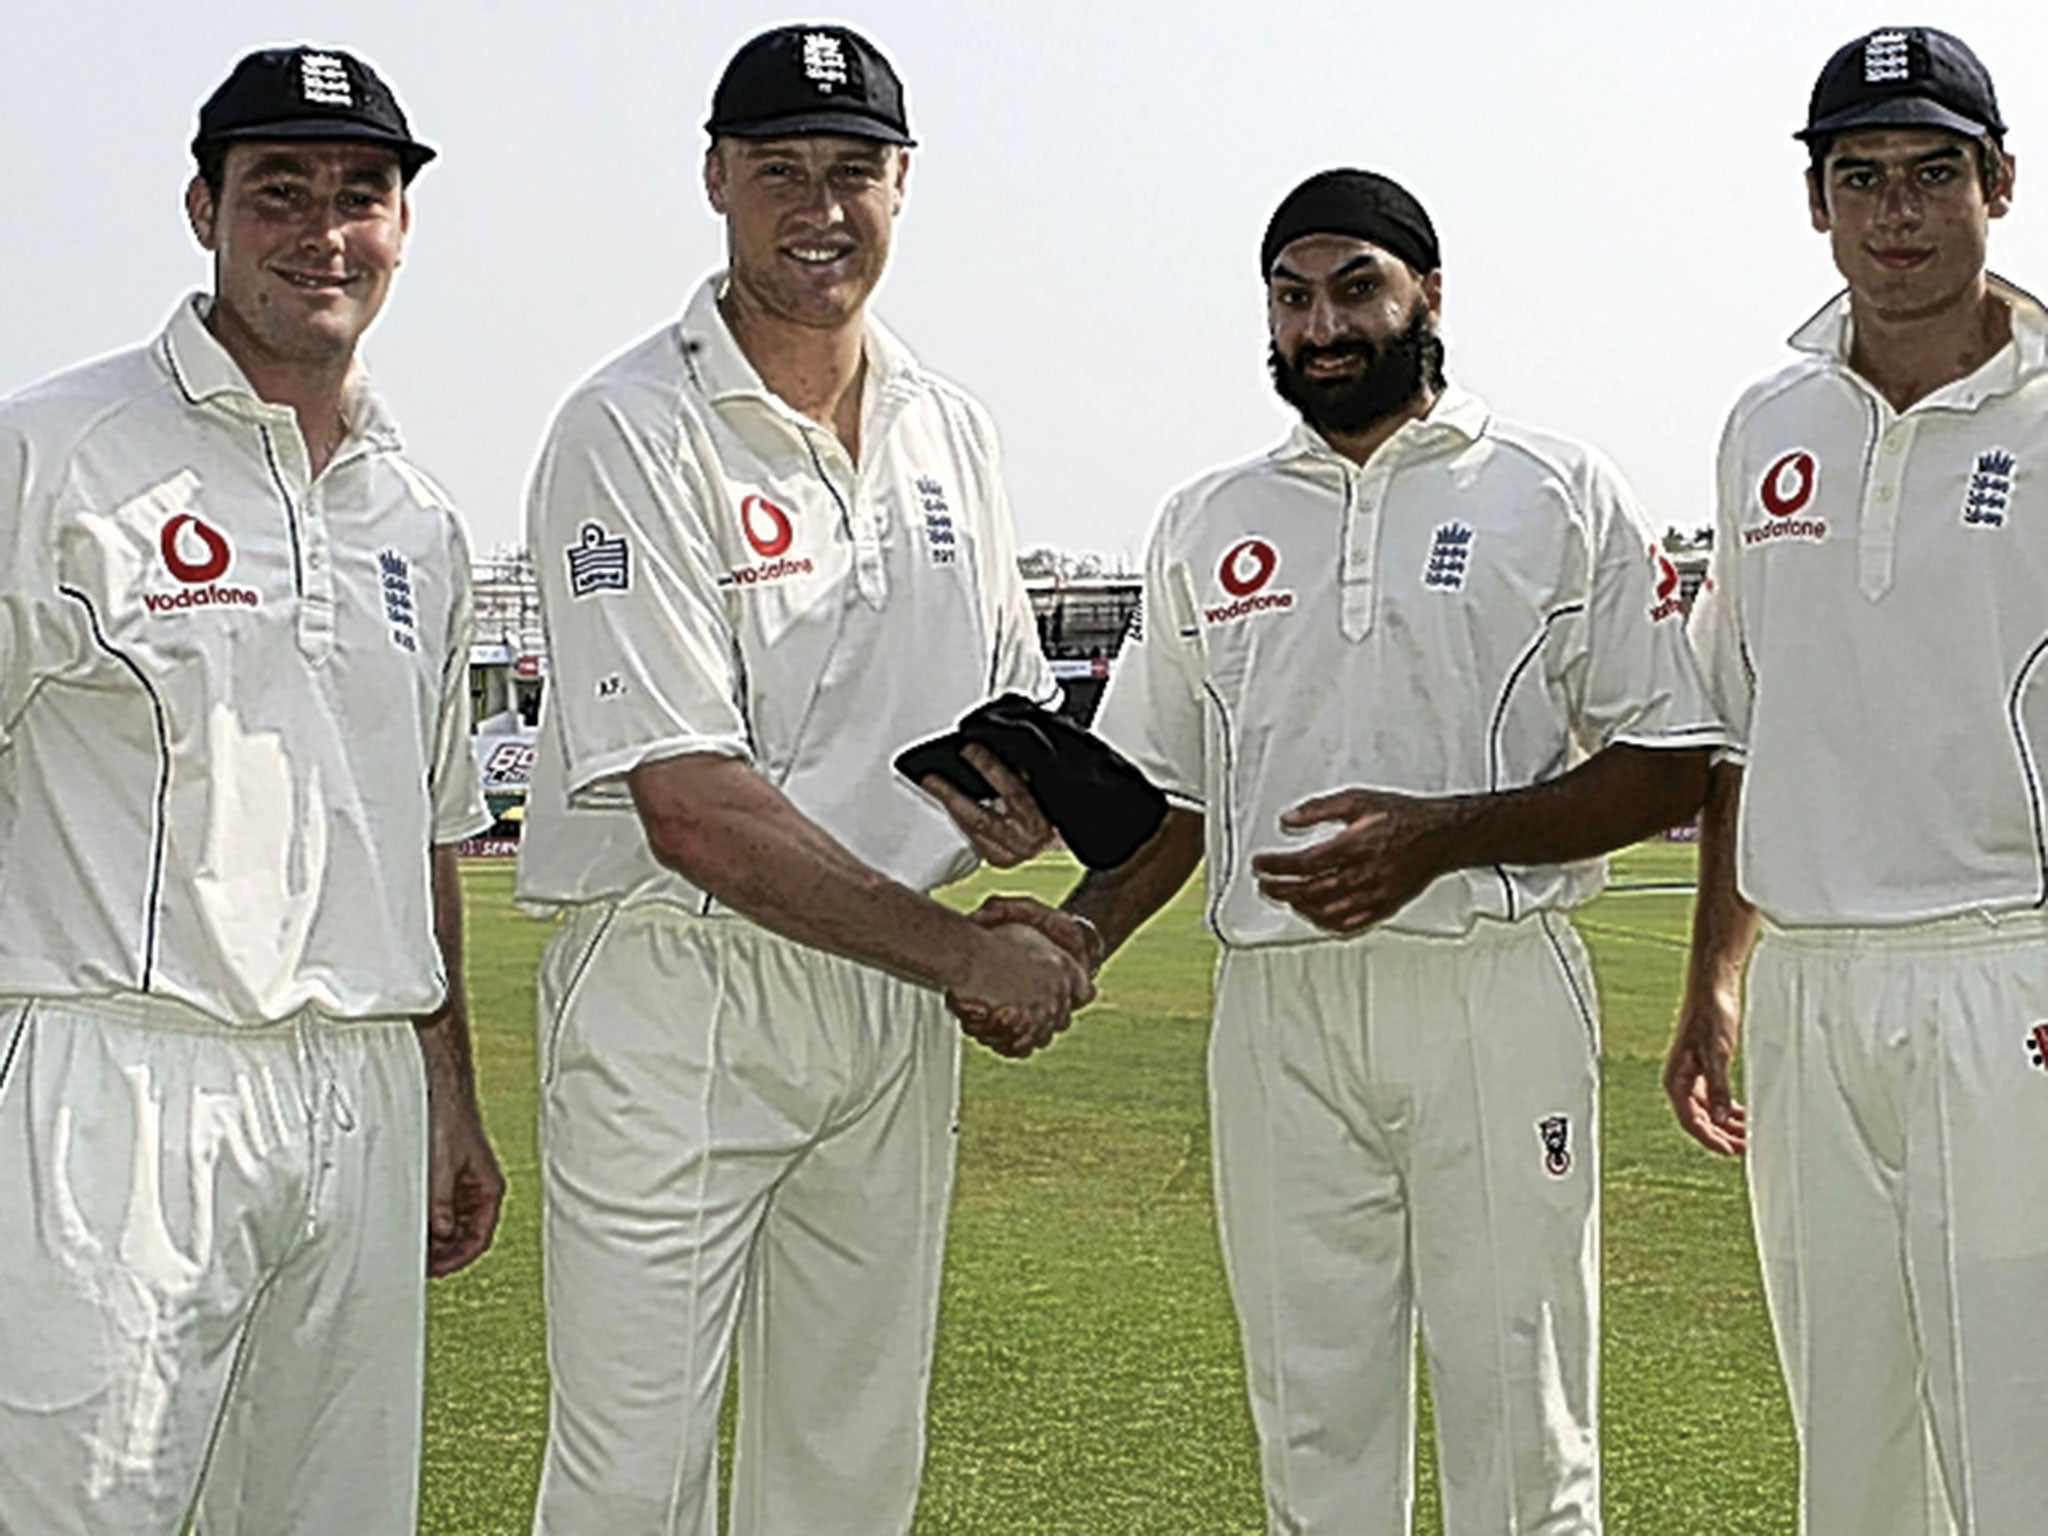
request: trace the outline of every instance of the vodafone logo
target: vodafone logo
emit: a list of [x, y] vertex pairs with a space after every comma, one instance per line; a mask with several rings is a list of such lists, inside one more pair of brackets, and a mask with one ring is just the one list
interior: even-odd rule
[[226, 572], [231, 562], [231, 549], [225, 536], [188, 511], [174, 516], [165, 523], [160, 536], [160, 549], [171, 575], [187, 585], [202, 585], [219, 580]]
[[1263, 610], [1292, 608], [1295, 600], [1293, 592], [1265, 590], [1277, 570], [1279, 557], [1275, 547], [1261, 537], [1251, 536], [1241, 540], [1224, 553], [1218, 568], [1218, 579], [1224, 591], [1234, 600], [1204, 609], [1204, 617], [1212, 624], [1231, 622]]
[[1814, 454], [1803, 448], [1785, 452], [1766, 469], [1759, 486], [1759, 498], [1768, 517], [1764, 524], [1742, 530], [1744, 543], [1751, 546], [1782, 538], [1811, 542], [1824, 541], [1829, 527], [1824, 520], [1797, 516], [1812, 501], [1817, 488], [1818, 464]]
[[1765, 510], [1773, 517], [1790, 517], [1808, 504], [1816, 486], [1817, 464], [1812, 454], [1804, 450], [1794, 450], [1777, 459], [1765, 473], [1759, 490]]
[[1261, 538], [1252, 537], [1242, 540], [1225, 553], [1219, 567], [1219, 579], [1226, 592], [1237, 599], [1247, 597], [1265, 586], [1277, 569], [1278, 557], [1275, 548]]
[[792, 577], [808, 575], [813, 571], [813, 562], [807, 557], [785, 557], [793, 543], [794, 529], [789, 513], [759, 494], [749, 494], [741, 502], [738, 513], [742, 531], [750, 547], [762, 558], [756, 563], [735, 567], [719, 579], [722, 586], [748, 587], [776, 583]]
[[763, 558], [772, 559], [785, 554], [793, 541], [793, 528], [788, 513], [762, 496], [749, 494], [741, 503], [740, 516], [743, 532], [752, 548]]
[[1683, 607], [1679, 572], [1667, 554], [1653, 544], [1649, 550], [1656, 571], [1655, 588], [1655, 600], [1650, 609], [1650, 617], [1653, 622], [1659, 622], [1680, 613]]
[[262, 599], [253, 588], [220, 583], [232, 563], [232, 549], [225, 535], [190, 512], [180, 511], [166, 521], [159, 536], [159, 548], [170, 575], [181, 585], [174, 591], [142, 593], [143, 605], [153, 616], [220, 607], [257, 607]]

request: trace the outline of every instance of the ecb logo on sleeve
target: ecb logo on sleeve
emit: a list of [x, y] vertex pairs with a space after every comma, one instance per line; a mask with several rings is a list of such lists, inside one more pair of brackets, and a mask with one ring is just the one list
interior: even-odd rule
[[2032, 1066], [2048, 1072], [2048, 1022], [2034, 1024], [2028, 1036], [2026, 1046]]
[[1572, 1165], [1572, 1158], [1569, 1146], [1569, 1118], [1563, 1115], [1551, 1115], [1539, 1121], [1537, 1128], [1543, 1144], [1545, 1169], [1551, 1176], [1560, 1178], [1568, 1174]]
[[581, 598], [605, 591], [627, 591], [630, 585], [629, 548], [623, 538], [614, 536], [599, 522], [592, 520], [582, 524], [577, 542], [566, 549], [572, 597]]

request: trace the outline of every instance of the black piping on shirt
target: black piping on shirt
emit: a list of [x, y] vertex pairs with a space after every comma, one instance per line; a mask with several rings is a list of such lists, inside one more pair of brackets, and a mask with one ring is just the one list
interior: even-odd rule
[[2048, 830], [2044, 830], [2044, 812], [2039, 774], [2020, 716], [2021, 701], [2033, 672], [2048, 649], [2048, 636], [2036, 643], [2017, 672], [2008, 700], [2007, 711], [2016, 751], [2023, 770], [2028, 793], [2031, 821], [2036, 847], [2037, 863], [2041, 876], [2040, 893], [2033, 904], [2037, 907], [2048, 905]]
[[167, 803], [171, 758], [164, 704], [152, 681], [132, 658], [115, 647], [107, 638], [91, 599], [79, 589], [60, 584], [58, 590], [84, 608], [96, 646], [119, 662], [131, 673], [151, 703], [159, 760], [153, 802], [148, 891], [138, 989], [146, 994], [152, 990], [167, 829]]
[[[1501, 740], [1506, 712], [1523, 675], [1547, 644], [1559, 620], [1585, 611], [1587, 606], [1584, 602], [1565, 605], [1545, 615], [1538, 633], [1511, 669], [1502, 687], [1489, 728], [1487, 747], [1489, 776], [1488, 787], [1490, 793], [1499, 793], [1502, 787]], [[1497, 864], [1493, 868], [1503, 887], [1506, 918], [1512, 922], [1518, 915], [1514, 886], [1504, 867]]]

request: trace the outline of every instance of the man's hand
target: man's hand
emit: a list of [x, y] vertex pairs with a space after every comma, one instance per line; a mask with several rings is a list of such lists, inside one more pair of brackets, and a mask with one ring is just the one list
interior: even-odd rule
[[429, 1187], [428, 1274], [437, 1278], [460, 1271], [488, 1249], [493, 1238], [506, 1185], [485, 1132], [465, 1064], [452, 1061], [434, 1043], [435, 1024], [421, 1027], [420, 1036], [427, 1065], [429, 1124]]
[[1730, 1088], [1730, 1069], [1739, 1036], [1739, 1003], [1729, 990], [1715, 991], [1701, 999], [1688, 989], [1663, 1071], [1663, 1084], [1681, 1129], [1710, 1151], [1727, 1156], [1741, 1156], [1746, 1148], [1746, 1113], [1743, 1106], [1733, 1100]]
[[920, 786], [942, 805], [984, 861], [999, 869], [1019, 865], [1051, 845], [1054, 831], [1026, 784], [994, 754], [976, 742], [963, 745], [961, 756], [983, 776], [998, 798], [988, 803], [979, 803], [936, 775], [929, 775], [920, 781]]
[[1068, 1024], [1073, 1009], [1092, 1001], [1095, 992], [1085, 963], [1030, 923], [1018, 921], [985, 926], [985, 940], [962, 982], [947, 993], [947, 1002], [968, 1035], [1002, 1055], [1020, 1060], [1045, 1045]]
[[1295, 832], [1326, 822], [1346, 822], [1345, 830], [1304, 850], [1256, 854], [1251, 863], [1262, 895], [1287, 905], [1317, 927], [1336, 933], [1353, 933], [1390, 917], [1451, 866], [1448, 838], [1452, 823], [1441, 802], [1390, 792], [1352, 788], [1309, 799], [1281, 816], [1282, 828]]
[[985, 927], [997, 927], [1005, 924], [1020, 923], [1042, 933], [1083, 966], [1092, 977], [1103, 961], [1103, 937], [1094, 924], [1063, 910], [1052, 908], [1029, 896], [1008, 896], [990, 895], [972, 915], [975, 922]]

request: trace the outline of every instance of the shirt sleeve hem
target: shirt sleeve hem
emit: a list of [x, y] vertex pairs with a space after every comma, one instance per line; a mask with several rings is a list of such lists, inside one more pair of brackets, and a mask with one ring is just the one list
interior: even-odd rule
[[651, 762], [692, 755], [712, 755], [736, 759], [751, 764], [755, 761], [750, 747], [740, 738], [687, 736], [652, 742], [572, 763], [567, 774], [567, 798], [572, 807], [584, 806], [591, 794], [609, 781], [619, 780], [634, 769]]

